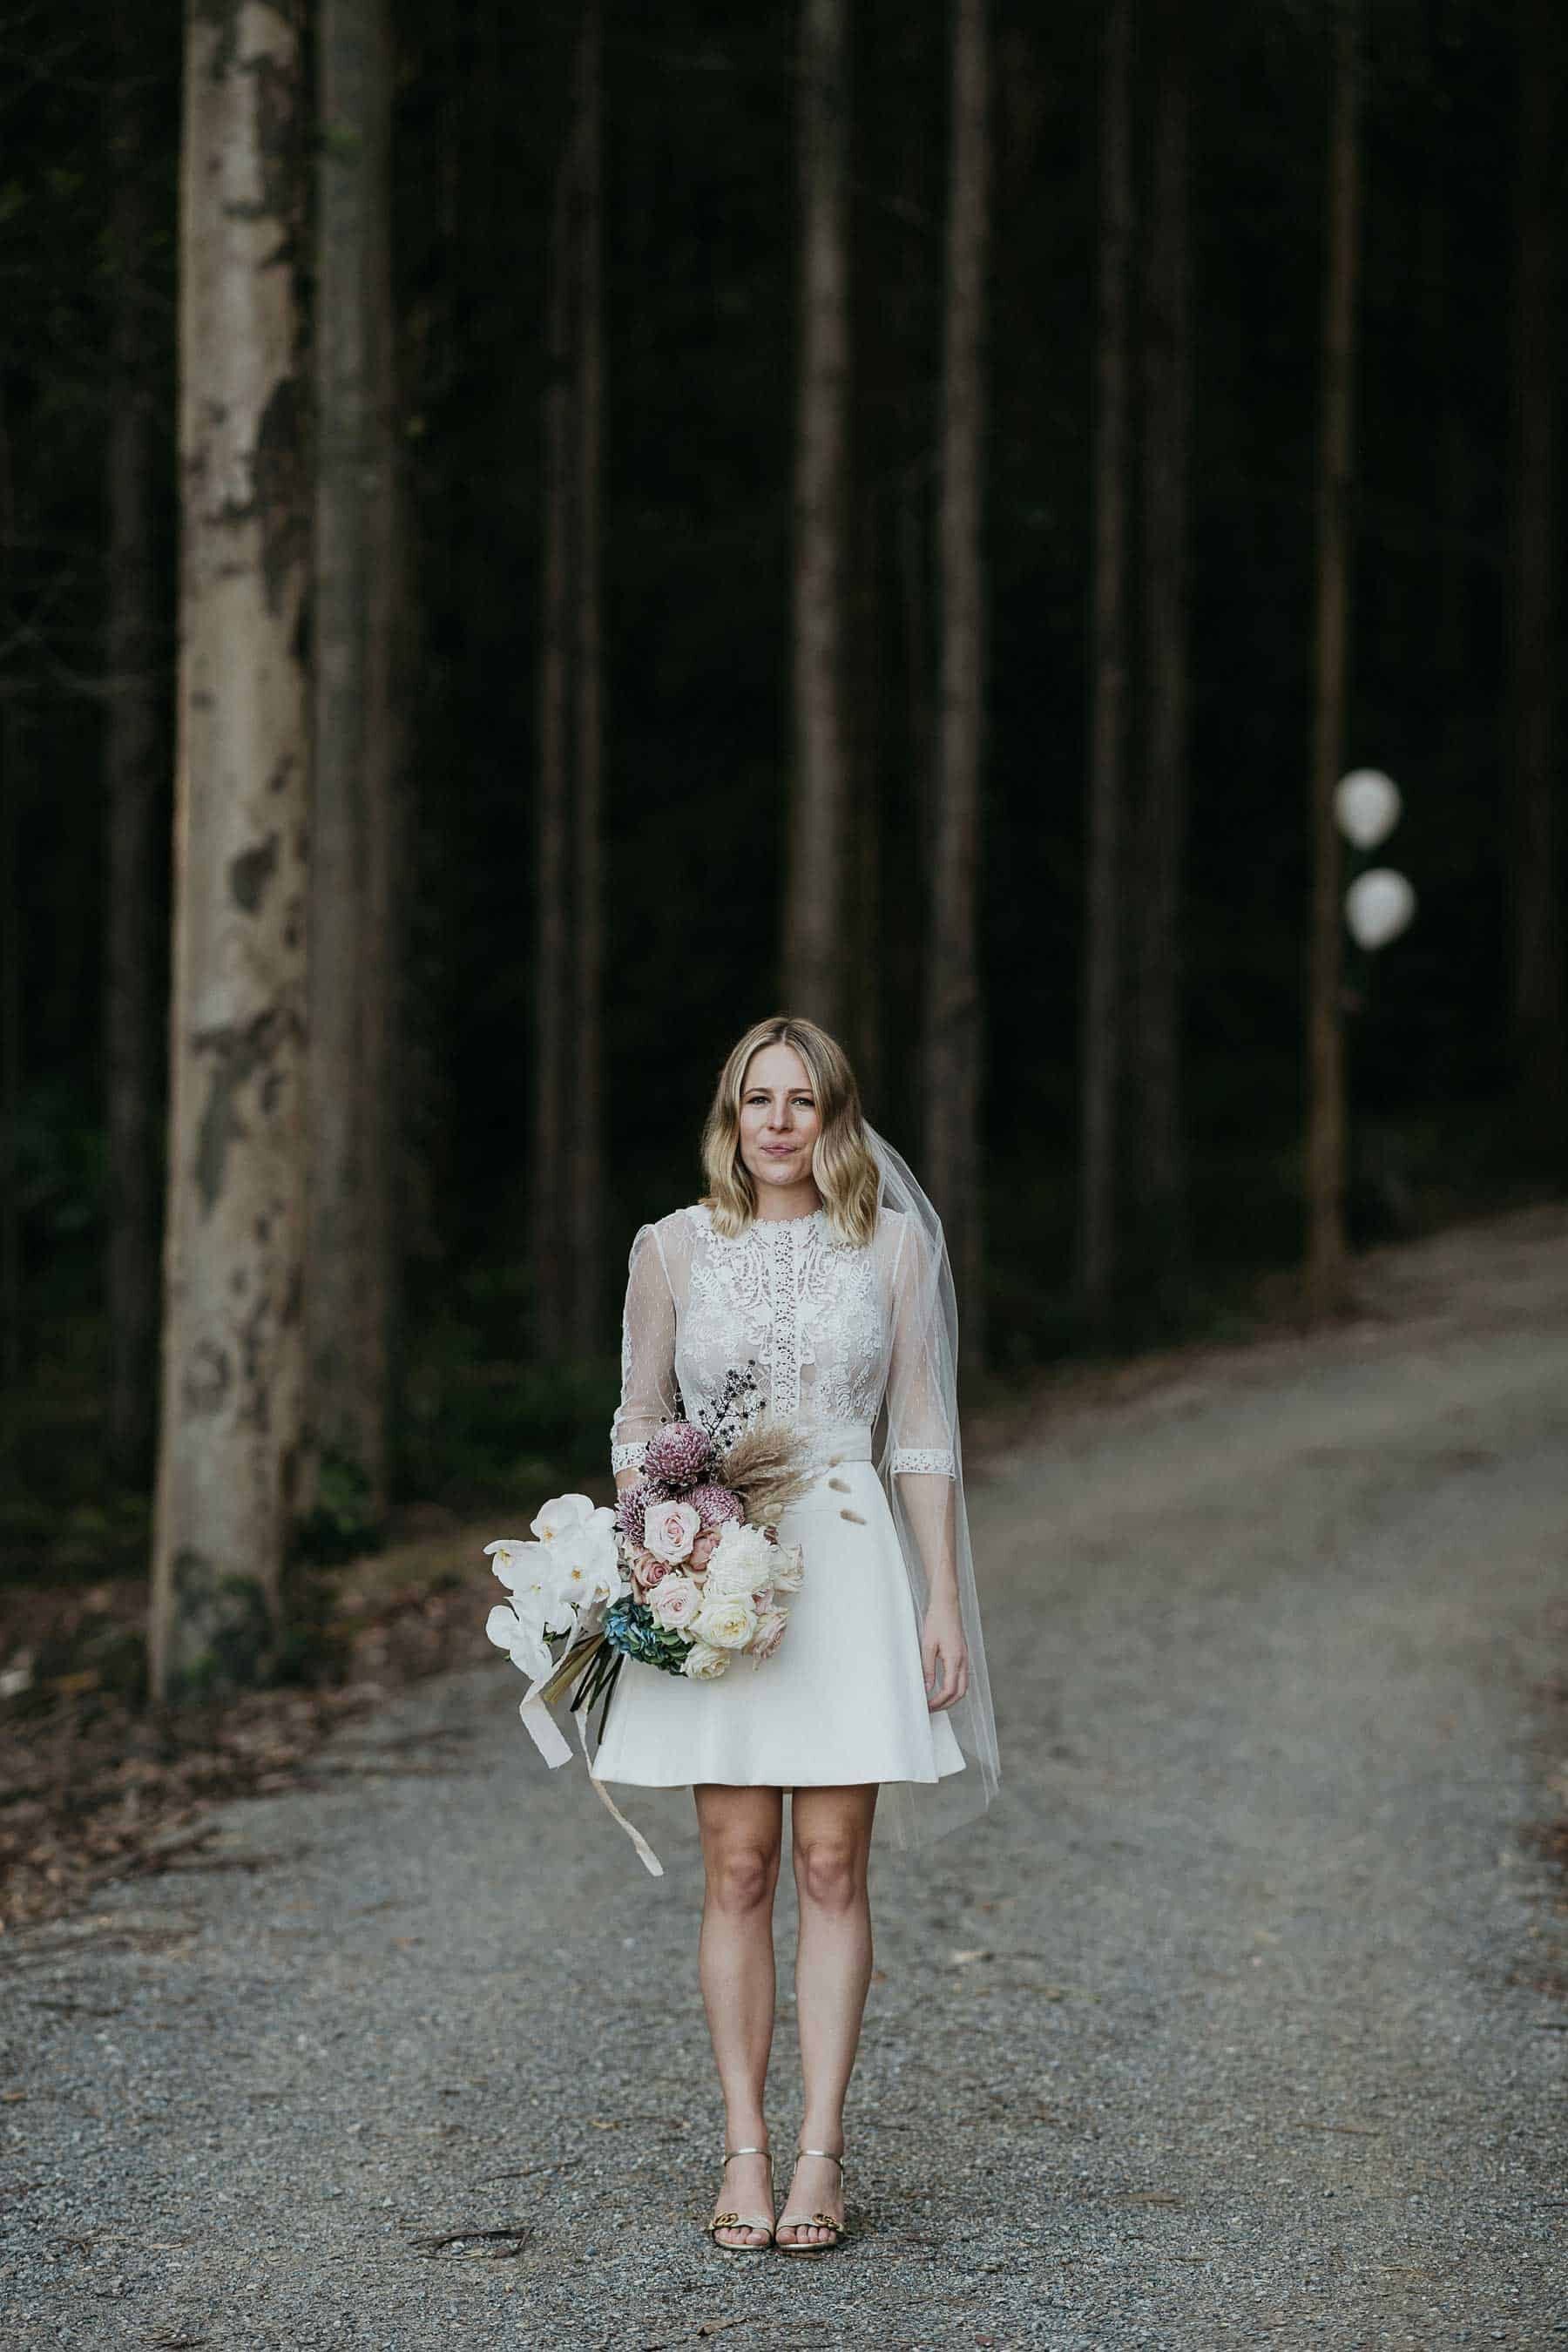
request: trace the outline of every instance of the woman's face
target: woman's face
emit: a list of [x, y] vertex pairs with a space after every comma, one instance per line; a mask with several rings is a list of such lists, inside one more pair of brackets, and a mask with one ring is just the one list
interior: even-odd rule
[[748, 1064], [740, 1097], [741, 1160], [759, 1187], [795, 1188], [811, 1180], [812, 1153], [822, 1125], [816, 1096], [804, 1063], [794, 1048], [780, 1042], [758, 1049]]

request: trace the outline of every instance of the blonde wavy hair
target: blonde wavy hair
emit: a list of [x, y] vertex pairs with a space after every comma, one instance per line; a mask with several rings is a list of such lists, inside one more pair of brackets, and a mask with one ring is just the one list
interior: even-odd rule
[[779, 1014], [754, 1024], [731, 1049], [721, 1072], [702, 1133], [702, 1163], [709, 1189], [703, 1203], [710, 1210], [715, 1229], [726, 1238], [736, 1238], [756, 1216], [756, 1188], [741, 1157], [741, 1107], [749, 1064], [758, 1050], [778, 1043], [791, 1046], [804, 1063], [816, 1099], [821, 1123], [813, 1153], [812, 1170], [830, 1229], [838, 1241], [858, 1247], [868, 1245], [875, 1233], [879, 1189], [879, 1167], [866, 1140], [858, 1088], [848, 1058], [837, 1042], [813, 1021]]

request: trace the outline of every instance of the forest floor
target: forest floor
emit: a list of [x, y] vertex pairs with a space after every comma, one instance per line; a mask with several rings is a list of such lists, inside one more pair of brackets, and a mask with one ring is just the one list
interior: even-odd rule
[[[996, 1431], [972, 1497], [1005, 1783], [985, 1824], [921, 1853], [877, 1860], [878, 1967], [847, 2123], [851, 2242], [819, 2264], [727, 2257], [702, 2240], [721, 2144], [691, 1952], [700, 1880], [688, 1798], [627, 1793], [668, 1874], [649, 1880], [575, 1767], [547, 1776], [521, 1732], [505, 1662], [437, 1675], [342, 1721], [296, 1784], [211, 1809], [176, 1870], [92, 1886], [69, 1915], [14, 1927], [0, 1944], [8, 2045], [0, 2079], [0, 2341], [11, 2346], [654, 2352], [657, 2347], [1165, 2348], [1568, 2345], [1560, 2097], [1568, 2047], [1568, 1909], [1546, 1845], [1564, 1801], [1568, 1415], [1568, 1213], [1539, 1209], [1361, 1262], [1363, 1313], [1334, 1331], [1172, 1356], [1051, 1390]], [[792, 1929], [784, 1899], [773, 2144], [794, 2144]]]

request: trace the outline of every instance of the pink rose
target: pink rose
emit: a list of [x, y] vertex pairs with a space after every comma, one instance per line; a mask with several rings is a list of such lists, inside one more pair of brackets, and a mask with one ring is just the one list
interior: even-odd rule
[[683, 1630], [689, 1624], [701, 1605], [701, 1590], [689, 1575], [674, 1569], [667, 1572], [650, 1599], [648, 1606], [657, 1624], [667, 1630]]
[[643, 1540], [645, 1549], [671, 1566], [688, 1559], [700, 1527], [698, 1512], [684, 1501], [668, 1500], [650, 1504], [646, 1510]]
[[693, 1540], [689, 1559], [689, 1566], [693, 1573], [701, 1573], [707, 1570], [719, 1538], [720, 1530], [716, 1528], [706, 1528]]
[[771, 1657], [779, 1646], [787, 1624], [786, 1612], [773, 1608], [759, 1615], [755, 1633], [749, 1646], [749, 1654], [757, 1662]]
[[632, 1578], [638, 1590], [646, 1593], [658, 1584], [669, 1572], [668, 1564], [640, 1547], [630, 1547], [629, 1566]]

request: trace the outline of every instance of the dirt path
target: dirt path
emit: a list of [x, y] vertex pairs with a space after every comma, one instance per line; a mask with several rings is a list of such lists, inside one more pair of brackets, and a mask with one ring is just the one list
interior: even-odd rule
[[[231, 1807], [200, 1871], [108, 1892], [87, 1917], [7, 1938], [0, 1958], [9, 2046], [1, 2085], [0, 2341], [6, 2345], [424, 2347], [906, 2347], [1547, 2346], [1568, 2342], [1562, 2116], [1568, 1921], [1521, 1832], [1544, 1806], [1531, 1688], [1555, 1663], [1568, 1543], [1568, 1217], [1541, 1212], [1385, 1258], [1371, 1273], [1371, 1316], [1342, 1332], [1139, 1370], [1022, 1433], [974, 1498], [1007, 1788], [984, 1830], [878, 1868], [879, 1963], [849, 2128], [851, 2206], [865, 2235], [823, 2264], [727, 2260], [698, 2237], [719, 2146], [689, 1957], [700, 1882], [684, 1798], [638, 1804], [669, 1874], [648, 1881], [575, 1770], [548, 1780], [520, 1735], [505, 1664], [424, 1686], [333, 1744], [315, 1790]], [[791, 2145], [793, 2013], [784, 1976], [773, 2132]]]

